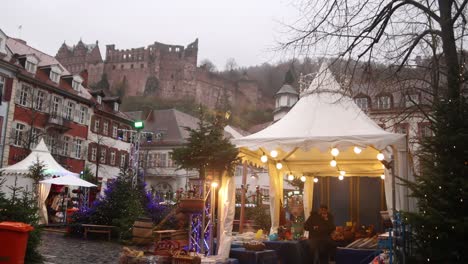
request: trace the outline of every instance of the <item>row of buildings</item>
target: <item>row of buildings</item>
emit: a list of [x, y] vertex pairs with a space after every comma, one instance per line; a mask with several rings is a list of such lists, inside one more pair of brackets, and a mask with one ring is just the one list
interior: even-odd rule
[[81, 173], [87, 165], [104, 182], [109, 178], [117, 176], [121, 168], [128, 164], [130, 147], [130, 135], [125, 135], [122, 141], [118, 139], [118, 130], [131, 130], [134, 121], [120, 110], [120, 98], [107, 96], [101, 91], [92, 91], [88, 89], [88, 77], [85, 70], [80, 74], [73, 74], [55, 58], [28, 45], [26, 41], [10, 37], [0, 30], [0, 93], [1, 97], [0, 114], [0, 155], [2, 167], [14, 164], [25, 158], [41, 139], [44, 139], [54, 158], [65, 168], [76, 173]]

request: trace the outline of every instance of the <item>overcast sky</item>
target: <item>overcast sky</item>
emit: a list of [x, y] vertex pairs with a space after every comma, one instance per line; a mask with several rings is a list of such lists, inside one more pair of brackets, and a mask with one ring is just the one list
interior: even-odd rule
[[199, 37], [199, 54], [198, 61], [208, 58], [215, 63], [219, 70], [223, 69], [228, 58], [234, 58], [239, 66], [247, 66], [287, 59], [282, 53], [273, 51], [277, 46], [276, 42], [284, 28], [280, 23], [294, 20], [297, 13], [290, 0], [235, 0], [231, 1], [219, 0], [105, 0], [8, 0], [1, 3], [0, 27], [7, 35], [24, 39], [32, 46], [54, 56], [64, 40], [69, 45], [75, 45], [80, 38], [86, 43], [93, 43], [98, 39], [102, 55], [105, 56], [105, 44], [115, 44], [117, 49], [123, 49], [147, 46], [155, 41], [170, 44], [187, 45]]

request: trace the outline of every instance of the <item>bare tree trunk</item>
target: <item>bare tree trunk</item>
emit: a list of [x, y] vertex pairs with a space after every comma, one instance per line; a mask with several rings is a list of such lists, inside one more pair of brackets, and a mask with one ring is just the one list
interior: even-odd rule
[[460, 81], [459, 74], [460, 74], [458, 58], [453, 26], [452, 15], [451, 16], [453, 1], [451, 0], [438, 0], [439, 5], [440, 9], [440, 18], [441, 34], [443, 50], [444, 55], [447, 69], [447, 74], [448, 96], [449, 99], [455, 99], [459, 98], [460, 90]]

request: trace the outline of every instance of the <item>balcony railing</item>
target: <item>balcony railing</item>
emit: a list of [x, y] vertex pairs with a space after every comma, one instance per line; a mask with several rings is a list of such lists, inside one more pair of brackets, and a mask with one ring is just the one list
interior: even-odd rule
[[70, 121], [66, 119], [62, 116], [59, 114], [49, 114], [48, 117], [47, 124], [47, 128], [52, 128], [60, 130], [67, 130], [71, 128], [70, 123]]

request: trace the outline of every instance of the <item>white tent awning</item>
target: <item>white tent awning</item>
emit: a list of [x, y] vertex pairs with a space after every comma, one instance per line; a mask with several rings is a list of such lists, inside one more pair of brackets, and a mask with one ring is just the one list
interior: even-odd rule
[[4, 175], [25, 175], [29, 173], [29, 167], [36, 163], [38, 161], [42, 162], [45, 166], [45, 174], [49, 176], [60, 176], [71, 175], [77, 177], [79, 176], [79, 174], [71, 172], [62, 167], [53, 157], [49, 151], [43, 139], [39, 143], [26, 158], [17, 163], [7, 167], [2, 168]]
[[46, 180], [40, 181], [40, 183], [47, 184], [67, 185], [73, 186], [88, 187], [96, 187], [96, 185], [81, 179], [74, 176], [66, 175], [67, 176], [63, 176], [55, 178], [50, 178]]

